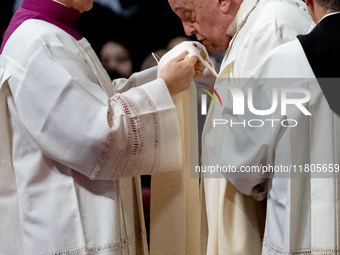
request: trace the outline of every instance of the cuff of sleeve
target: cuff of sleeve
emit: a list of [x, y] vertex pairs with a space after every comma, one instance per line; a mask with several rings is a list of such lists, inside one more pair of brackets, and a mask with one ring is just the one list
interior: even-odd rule
[[[181, 135], [179, 122], [176, 108], [165, 83], [161, 78], [154, 80], [158, 82], [151, 82], [140, 86], [148, 95], [154, 104], [159, 115], [160, 147], [160, 164], [159, 171], [162, 172], [169, 171], [180, 170], [182, 165], [182, 152]], [[168, 128], [170, 124], [172, 128]]]

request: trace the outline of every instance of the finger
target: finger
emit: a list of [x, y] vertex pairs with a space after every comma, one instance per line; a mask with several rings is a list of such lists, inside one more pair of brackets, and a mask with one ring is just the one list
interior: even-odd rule
[[189, 56], [191, 57], [187, 58], [186, 62], [187, 60], [188, 64], [192, 64], [192, 65], [196, 64], [197, 60], [198, 62], [198, 57], [196, 56]]
[[183, 61], [188, 54], [189, 54], [189, 51], [185, 50], [187, 51], [184, 51], [173, 59], [176, 60], [178, 62]]
[[194, 76], [195, 78], [199, 78], [203, 77], [204, 72], [205, 68], [203, 65], [203, 69], [201, 65], [200, 64], [198, 68], [196, 63], [195, 68], [195, 72]]
[[203, 72], [205, 69], [205, 67], [201, 61], [197, 61], [195, 65], [195, 70]]

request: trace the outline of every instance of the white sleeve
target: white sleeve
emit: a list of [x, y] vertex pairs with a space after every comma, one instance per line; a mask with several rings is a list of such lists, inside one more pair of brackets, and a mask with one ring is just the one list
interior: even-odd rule
[[[165, 171], [178, 170], [181, 166], [181, 146], [179, 125], [176, 110], [169, 93], [163, 80], [159, 79], [147, 83], [121, 93], [117, 93], [110, 99], [99, 85], [93, 82], [93, 75], [88, 65], [76, 54], [60, 46], [56, 47], [46, 45], [33, 54], [26, 68], [26, 74], [14, 92], [14, 102], [20, 119], [34, 140], [48, 157], [73, 169], [93, 179], [117, 179], [117, 178], [157, 172], [161, 169]], [[134, 78], [138, 85], [139, 79]]]
[[140, 86], [144, 84], [152, 81], [156, 79], [157, 79], [157, 67], [152, 67], [152, 68], [144, 70], [144, 71], [133, 73], [129, 79], [122, 78], [113, 80], [112, 83], [116, 94], [117, 93], [121, 93], [126, 91], [131, 88]]

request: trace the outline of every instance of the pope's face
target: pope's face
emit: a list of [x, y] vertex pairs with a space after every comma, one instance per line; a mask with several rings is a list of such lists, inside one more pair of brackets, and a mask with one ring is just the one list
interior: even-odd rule
[[226, 34], [227, 29], [230, 23], [226, 20], [227, 16], [223, 13], [221, 11], [218, 0], [169, 0], [169, 3], [172, 9], [182, 21], [185, 33], [189, 36], [195, 34], [198, 40], [202, 42], [210, 51], [215, 50], [219, 51], [220, 50], [224, 51], [227, 47], [230, 39]]

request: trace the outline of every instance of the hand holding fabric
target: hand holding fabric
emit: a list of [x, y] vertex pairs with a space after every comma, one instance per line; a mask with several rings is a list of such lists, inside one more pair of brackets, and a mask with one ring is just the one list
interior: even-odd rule
[[[158, 63], [158, 77], [163, 78], [169, 89], [171, 95], [174, 95], [188, 88], [190, 83], [189, 80], [194, 77], [201, 77], [205, 68], [211, 71], [214, 76], [217, 77], [217, 73], [216, 72], [213, 64], [209, 57], [208, 53], [204, 45], [198, 42], [189, 41], [180, 43], [162, 57]], [[173, 88], [171, 84], [167, 84], [170, 82], [175, 82], [175, 86], [178, 86]]]
[[160, 72], [159, 77], [163, 79], [166, 84], [171, 95], [177, 94], [189, 88], [190, 84], [190, 80], [195, 74], [195, 66], [197, 62], [198, 58], [194, 56], [186, 58], [189, 53], [188, 51], [181, 52], [181, 54], [167, 62]]

